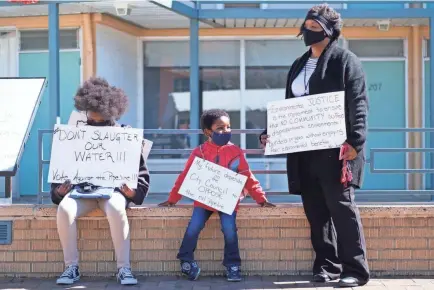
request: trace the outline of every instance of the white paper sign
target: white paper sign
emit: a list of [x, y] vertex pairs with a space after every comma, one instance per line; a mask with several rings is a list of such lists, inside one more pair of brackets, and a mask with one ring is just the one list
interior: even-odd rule
[[[85, 112], [82, 112], [72, 111], [68, 123], [68, 125], [73, 126], [86, 126], [87, 122], [87, 117]], [[153, 143], [152, 141], [145, 139], [143, 139], [143, 144], [142, 153], [144, 160], [147, 160], [149, 156]]]
[[36, 109], [40, 100], [40, 95], [42, 94], [45, 81], [45, 78], [4, 78], [0, 80], [0, 171], [8, 172], [12, 172], [18, 162], [19, 155], [28, 137], [27, 133], [31, 127], [33, 122], [33, 118], [36, 113]]
[[87, 119], [86, 113], [82, 112], [72, 111], [70, 117], [68, 121], [68, 125], [75, 126], [81, 126], [86, 125]]
[[48, 183], [62, 183], [68, 179], [74, 184], [88, 182], [98, 186], [111, 187], [119, 187], [122, 183], [126, 183], [129, 187], [135, 189], [137, 185], [143, 137], [143, 130], [139, 129], [116, 127], [72, 126], [64, 125], [56, 125], [54, 130]]
[[179, 191], [180, 194], [224, 213], [231, 215], [236, 207], [245, 184], [247, 180], [246, 176], [239, 174], [221, 166], [198, 157], [196, 157], [191, 166]]
[[280, 101], [270, 102], [267, 105], [267, 132], [270, 137], [265, 150], [265, 155], [272, 155], [297, 152], [317, 150], [340, 147], [346, 141], [345, 102], [345, 92], [339, 92], [320, 94], [289, 99]]

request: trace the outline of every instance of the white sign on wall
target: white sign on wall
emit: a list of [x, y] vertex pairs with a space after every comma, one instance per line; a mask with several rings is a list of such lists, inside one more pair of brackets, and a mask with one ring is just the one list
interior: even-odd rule
[[48, 180], [49, 183], [62, 183], [69, 179], [73, 185], [86, 182], [99, 186], [110, 187], [119, 187], [122, 183], [126, 183], [129, 187], [135, 189], [137, 186], [139, 168], [143, 142], [151, 142], [143, 139], [143, 130], [130, 128], [116, 127], [75, 126], [61, 125], [56, 125], [54, 130], [50, 166]]
[[265, 155], [273, 155], [306, 151], [318, 150], [332, 148], [338, 148], [346, 141], [345, 102], [345, 93], [342, 91], [337, 92], [313, 95], [271, 102], [267, 103], [267, 132], [270, 137], [265, 150]]
[[245, 184], [247, 180], [246, 176], [237, 173], [221, 166], [198, 157], [196, 157], [193, 162], [189, 170], [179, 191], [180, 194], [224, 213], [231, 215], [236, 207]]

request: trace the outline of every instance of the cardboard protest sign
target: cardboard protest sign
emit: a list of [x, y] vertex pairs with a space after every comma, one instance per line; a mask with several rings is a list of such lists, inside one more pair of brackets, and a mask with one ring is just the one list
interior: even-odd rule
[[346, 141], [345, 102], [345, 92], [337, 92], [313, 95], [272, 102], [267, 104], [267, 132], [270, 137], [265, 150], [265, 155], [273, 155], [333, 148], [338, 148]]
[[191, 166], [179, 191], [180, 194], [194, 200], [227, 214], [231, 215], [233, 212], [238, 202], [245, 184], [247, 180], [246, 176], [239, 174], [221, 166], [198, 157], [196, 157]]
[[143, 129], [138, 129], [118, 127], [71, 126], [65, 125], [56, 125], [54, 130], [50, 166], [48, 180], [51, 183], [62, 183], [68, 179], [74, 184], [86, 182], [99, 186], [108, 187], [119, 187], [122, 183], [126, 183], [129, 187], [134, 189], [137, 187], [140, 159], [142, 151], [143, 133]]

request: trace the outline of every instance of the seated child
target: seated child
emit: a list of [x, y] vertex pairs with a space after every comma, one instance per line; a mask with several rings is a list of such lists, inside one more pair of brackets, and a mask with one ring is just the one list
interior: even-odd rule
[[[130, 229], [126, 209], [129, 203], [141, 205], [148, 193], [150, 179], [143, 153], [139, 162], [139, 174], [137, 188], [133, 190], [125, 184], [115, 189], [113, 193], [109, 199], [75, 199], [71, 194], [73, 187], [69, 180], [61, 184], [51, 184], [51, 196], [53, 203], [59, 205], [57, 211], [57, 228], [64, 256], [65, 270], [57, 280], [56, 284], [70, 285], [80, 280], [79, 261], [79, 256], [77, 244], [77, 219], [98, 207], [104, 212], [107, 217], [114, 247], [117, 264], [117, 278], [122, 285], [137, 285], [137, 280], [131, 272], [130, 263]], [[86, 81], [78, 90], [74, 99], [76, 109], [86, 113], [87, 118], [86, 125], [93, 126], [123, 126], [116, 122], [126, 111], [128, 104], [128, 97], [122, 90], [108, 84], [105, 79], [93, 77]], [[77, 188], [84, 189], [86, 185], [82, 184]]]
[[[212, 109], [204, 112], [201, 118], [201, 126], [204, 133], [208, 138], [208, 141], [193, 150], [182, 173], [178, 177], [167, 201], [160, 204], [159, 206], [174, 206], [182, 197], [178, 192], [193, 161], [196, 156], [212, 162], [248, 177], [244, 190], [250, 193], [257, 203], [264, 207], [274, 207], [274, 205], [268, 202], [262, 189], [259, 183], [250, 170], [242, 150], [237, 146], [229, 142], [231, 138], [231, 132], [229, 115], [225, 111], [217, 109]], [[194, 259], [194, 252], [196, 248], [199, 235], [205, 224], [210, 217], [216, 210], [196, 201], [195, 200], [193, 213], [191, 219], [187, 228], [177, 257], [180, 261], [182, 274], [186, 275], [189, 280], [195, 280], [199, 277], [200, 269], [197, 263]], [[241, 281], [240, 271], [241, 261], [239, 249], [236, 222], [238, 203], [232, 215], [229, 215], [222, 212], [218, 212], [225, 243], [223, 264], [226, 268], [226, 276], [228, 281]], [[242, 194], [239, 201], [243, 198]]]

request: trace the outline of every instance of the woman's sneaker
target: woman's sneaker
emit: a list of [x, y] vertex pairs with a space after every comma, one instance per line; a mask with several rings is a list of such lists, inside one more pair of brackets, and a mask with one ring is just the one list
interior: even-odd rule
[[72, 265], [73, 266], [68, 266], [63, 273], [57, 280], [56, 283], [60, 285], [70, 285], [72, 284], [80, 279], [80, 275], [79, 268], [78, 266]]
[[238, 282], [242, 280], [241, 275], [240, 267], [238, 266], [229, 266], [228, 268], [227, 266], [226, 273], [227, 281], [232, 282]]
[[123, 267], [119, 269], [117, 274], [117, 278], [121, 285], [135, 285], [139, 282], [137, 280], [132, 273], [130, 268]]
[[187, 276], [188, 280], [193, 281], [197, 280], [200, 274], [200, 272], [201, 270], [196, 262], [193, 262], [181, 261], [181, 271], [183, 275]]

